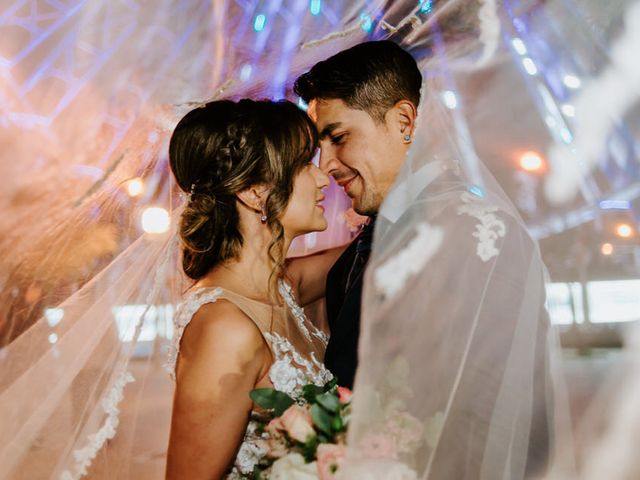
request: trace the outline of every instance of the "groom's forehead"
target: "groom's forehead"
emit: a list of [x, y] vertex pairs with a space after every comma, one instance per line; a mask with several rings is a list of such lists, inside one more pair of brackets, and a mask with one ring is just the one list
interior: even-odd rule
[[309, 102], [308, 114], [315, 123], [321, 139], [331, 134], [332, 131], [342, 126], [348, 115], [350, 109], [344, 101], [340, 99], [315, 99]]

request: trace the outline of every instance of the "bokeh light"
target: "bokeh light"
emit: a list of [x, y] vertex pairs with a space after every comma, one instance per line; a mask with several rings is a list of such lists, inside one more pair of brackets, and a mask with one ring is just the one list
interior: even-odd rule
[[621, 237], [624, 238], [629, 238], [633, 234], [633, 230], [631, 226], [626, 223], [622, 223], [617, 225], [616, 230], [616, 234]]
[[537, 152], [531, 151], [526, 151], [520, 156], [519, 163], [520, 168], [525, 171], [530, 172], [540, 172], [544, 166], [544, 162], [541, 156]]
[[170, 221], [169, 214], [166, 209], [158, 207], [149, 207], [144, 210], [142, 216], [142, 228], [147, 233], [158, 234], [167, 232], [170, 225]]
[[578, 89], [581, 85], [581, 81], [577, 76], [568, 74], [570, 75], [565, 75], [563, 78], [563, 82], [568, 88], [573, 89]]
[[601, 247], [601, 251], [602, 255], [606, 256], [610, 256], [613, 253], [614, 249], [612, 244], [607, 242], [608, 243], [603, 243]]
[[144, 188], [144, 184], [141, 178], [135, 178], [128, 181], [126, 186], [128, 195], [134, 198], [138, 196], [143, 192]]

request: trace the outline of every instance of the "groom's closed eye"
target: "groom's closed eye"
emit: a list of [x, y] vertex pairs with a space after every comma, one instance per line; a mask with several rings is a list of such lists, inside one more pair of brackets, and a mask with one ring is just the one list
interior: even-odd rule
[[341, 127], [341, 122], [335, 122], [327, 125], [320, 131], [319, 136], [319, 140], [323, 140], [328, 137], [332, 138], [331, 137], [335, 131], [336, 130]]
[[348, 133], [342, 133], [342, 134], [330, 137], [331, 143], [335, 145], [339, 145], [342, 144], [347, 134]]

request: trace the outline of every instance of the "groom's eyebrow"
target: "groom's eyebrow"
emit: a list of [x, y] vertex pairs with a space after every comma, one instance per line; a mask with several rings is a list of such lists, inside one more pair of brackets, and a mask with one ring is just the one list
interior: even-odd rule
[[320, 141], [324, 139], [332, 133], [333, 131], [341, 126], [341, 122], [335, 122], [329, 124], [325, 126], [319, 134]]

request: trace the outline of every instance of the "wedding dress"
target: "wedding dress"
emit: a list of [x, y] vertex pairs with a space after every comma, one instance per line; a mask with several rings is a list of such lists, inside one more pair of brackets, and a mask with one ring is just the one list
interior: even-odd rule
[[[225, 299], [240, 308], [255, 324], [262, 334], [273, 356], [273, 362], [267, 374], [274, 388], [287, 394], [295, 399], [301, 395], [303, 386], [310, 383], [322, 386], [334, 377], [322, 364], [328, 337], [309, 321], [301, 307], [297, 304], [290, 286], [282, 280], [279, 284], [279, 291], [284, 301], [284, 306], [275, 306], [257, 301], [219, 287], [204, 287], [188, 292], [174, 319], [175, 333], [167, 367], [171, 376], [175, 379], [175, 368], [180, 349], [180, 342], [183, 332], [195, 314], [203, 305]], [[256, 432], [257, 420], [261, 413], [254, 410], [230, 473], [226, 478], [236, 479], [252, 472], [254, 467], [266, 452], [259, 444], [260, 434]]]

